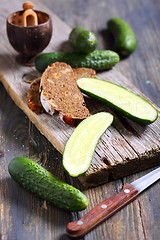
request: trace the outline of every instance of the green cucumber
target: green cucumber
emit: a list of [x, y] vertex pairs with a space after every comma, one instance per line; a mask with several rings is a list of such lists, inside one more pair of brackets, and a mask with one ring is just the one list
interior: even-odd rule
[[108, 50], [98, 50], [88, 54], [79, 53], [75, 52], [59, 52], [45, 53], [38, 55], [35, 59], [35, 66], [38, 71], [43, 72], [47, 67], [49, 65], [55, 62], [64, 62], [68, 64], [72, 67], [75, 68], [82, 67], [91, 68], [97, 70], [106, 70], [111, 68], [116, 64], [119, 62], [119, 55], [116, 53], [112, 51]]
[[81, 122], [75, 129], [68, 140], [65, 147], [63, 154], [63, 166], [70, 176], [75, 177], [81, 175], [87, 171], [91, 163], [91, 162], [97, 142], [106, 129], [110, 126], [113, 120], [113, 116], [109, 113], [105, 112], [102, 112], [95, 114], [88, 117]]
[[19, 183], [25, 188], [36, 194], [43, 199], [54, 205], [66, 210], [71, 211], [79, 211], [84, 209], [87, 207], [88, 203], [87, 197], [79, 190], [68, 184], [62, 181], [43, 168], [35, 162], [29, 159], [30, 158], [21, 157], [17, 157], [13, 159], [12, 159], [8, 166], [8, 169], [10, 174], [13, 179]]
[[108, 30], [110, 31], [114, 38], [114, 43], [115, 51], [117, 51], [120, 55], [125, 57], [129, 55], [135, 50], [136, 46], [136, 38], [135, 34], [130, 25], [121, 19], [119, 18], [113, 18], [109, 20], [107, 26], [108, 24]]
[[88, 95], [96, 98], [104, 102], [108, 103], [108, 105], [121, 112], [127, 116], [139, 122], [146, 123], [148, 124], [153, 122], [157, 119], [158, 115], [158, 112], [155, 107], [151, 104], [145, 99], [138, 95], [130, 91], [123, 87], [118, 85], [101, 79], [93, 78], [81, 78], [77, 80], [77, 83], [79, 87], [82, 91]]
[[73, 44], [77, 51], [84, 53], [88, 53], [92, 52], [97, 48], [98, 42], [96, 37], [94, 33], [90, 31], [86, 30], [79, 26], [76, 26], [71, 32], [69, 36], [69, 39], [72, 44]]

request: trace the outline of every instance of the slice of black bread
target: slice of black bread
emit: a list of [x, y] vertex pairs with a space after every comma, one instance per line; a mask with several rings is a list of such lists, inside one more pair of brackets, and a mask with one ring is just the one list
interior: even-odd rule
[[42, 75], [40, 84], [41, 94], [40, 99], [42, 104], [44, 108], [48, 113], [53, 114], [58, 111], [64, 118], [74, 119], [78, 119], [80, 120], [85, 118], [89, 116], [89, 112], [85, 105], [84, 99], [82, 94], [78, 87], [76, 82], [76, 78], [73, 70], [68, 64], [61, 62], [57, 62], [52, 64], [46, 69]]
[[85, 68], [81, 67], [82, 68], [73, 68], [73, 71], [76, 78], [76, 80], [80, 78], [89, 77], [95, 78], [96, 76], [96, 71], [93, 69], [89, 68]]
[[27, 104], [30, 109], [37, 114], [43, 113], [44, 111], [43, 107], [40, 101], [40, 91], [39, 93], [40, 82], [41, 78], [38, 78], [34, 80], [30, 85], [30, 87], [27, 94]]

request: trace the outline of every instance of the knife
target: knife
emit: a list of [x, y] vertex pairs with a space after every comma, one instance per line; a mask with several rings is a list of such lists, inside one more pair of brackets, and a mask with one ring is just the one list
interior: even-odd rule
[[160, 179], [160, 167], [138, 179], [129, 184], [125, 184], [122, 191], [115, 195], [105, 200], [99, 204], [97, 205], [86, 214], [80, 219], [77, 221], [72, 222], [68, 223], [66, 230], [67, 235], [71, 238], [74, 239], [79, 239], [81, 238], [99, 224], [110, 217], [112, 215], [132, 201], [144, 190], [149, 187], [149, 186], [155, 182]]

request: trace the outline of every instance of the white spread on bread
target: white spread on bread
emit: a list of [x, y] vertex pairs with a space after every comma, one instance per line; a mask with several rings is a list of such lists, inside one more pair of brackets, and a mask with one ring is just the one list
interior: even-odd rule
[[51, 106], [51, 103], [50, 105], [49, 100], [48, 102], [45, 96], [44, 97], [43, 90], [40, 95], [40, 100], [42, 105], [46, 112], [50, 114], [50, 115], [54, 115], [55, 111]]

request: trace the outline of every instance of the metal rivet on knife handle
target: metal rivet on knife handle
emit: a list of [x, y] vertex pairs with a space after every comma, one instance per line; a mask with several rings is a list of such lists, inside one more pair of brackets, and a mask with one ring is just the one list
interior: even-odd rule
[[130, 190], [128, 189], [124, 189], [125, 194], [126, 193], [130, 193]]

